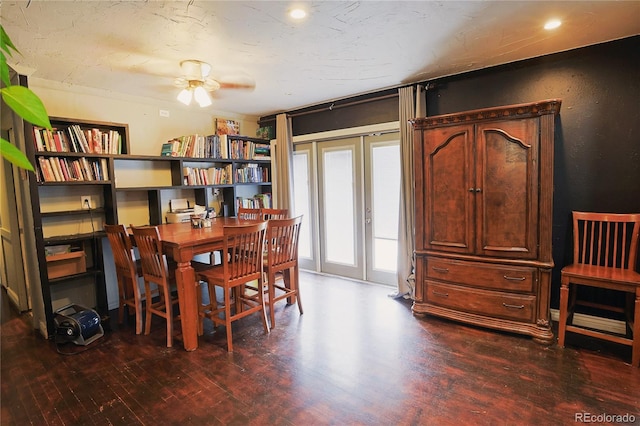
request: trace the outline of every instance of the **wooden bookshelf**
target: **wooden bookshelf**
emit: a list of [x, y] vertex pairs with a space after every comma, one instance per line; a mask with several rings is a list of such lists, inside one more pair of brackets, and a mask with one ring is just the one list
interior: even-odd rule
[[[113, 178], [113, 157], [129, 153], [128, 125], [124, 124], [55, 117], [49, 117], [54, 131], [49, 131], [26, 123], [25, 134], [27, 153], [36, 169], [35, 178], [29, 182], [42, 294], [48, 335], [53, 336], [55, 329], [54, 317], [56, 310], [71, 302], [95, 309], [105, 321], [108, 317], [108, 310], [103, 251], [103, 223], [116, 223], [117, 209]], [[74, 250], [83, 253], [83, 270], [78, 273], [70, 271], [68, 275], [54, 278], [49, 278], [47, 250], [53, 246], [68, 245]], [[94, 205], [88, 210], [81, 205], [81, 197], [90, 196]]]

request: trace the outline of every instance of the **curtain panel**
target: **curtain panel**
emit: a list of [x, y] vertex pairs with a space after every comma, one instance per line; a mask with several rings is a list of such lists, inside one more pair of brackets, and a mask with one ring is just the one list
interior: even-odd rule
[[415, 248], [414, 231], [414, 216], [415, 208], [414, 191], [413, 132], [410, 120], [417, 117], [425, 115], [426, 103], [424, 89], [421, 85], [417, 85], [414, 98], [414, 87], [404, 87], [399, 89], [399, 117], [401, 168], [401, 179], [399, 215], [397, 271], [397, 288], [396, 297], [407, 297], [414, 298], [415, 286], [415, 261], [414, 252]]
[[293, 189], [293, 149], [291, 123], [291, 119], [287, 114], [283, 113], [276, 116], [276, 124], [275, 173], [273, 173], [274, 203], [274, 208], [284, 209], [288, 209], [291, 216], [295, 214], [293, 198], [294, 194]]

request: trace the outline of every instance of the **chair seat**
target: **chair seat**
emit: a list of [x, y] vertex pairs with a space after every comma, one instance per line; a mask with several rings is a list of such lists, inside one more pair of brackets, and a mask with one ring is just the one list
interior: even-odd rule
[[194, 268], [199, 276], [211, 282], [215, 282], [216, 283], [224, 281], [224, 269], [222, 265], [217, 265], [213, 266], [209, 266], [204, 268], [198, 269], [194, 267]]
[[[565, 266], [562, 270], [561, 273], [572, 278], [581, 278], [586, 280], [603, 281], [621, 286], [631, 289], [635, 286], [640, 285], [640, 273], [634, 271], [629, 269], [623, 269], [583, 264], [573, 264]], [[603, 283], [598, 283], [599, 287]]]

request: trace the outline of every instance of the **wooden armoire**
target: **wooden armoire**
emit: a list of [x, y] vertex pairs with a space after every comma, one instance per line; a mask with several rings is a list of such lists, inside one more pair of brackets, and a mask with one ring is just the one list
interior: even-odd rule
[[552, 225], [554, 122], [561, 105], [561, 100], [547, 100], [539, 102], [499, 107], [414, 119], [416, 288], [413, 314], [430, 314], [467, 323], [531, 336], [539, 343], [550, 344], [553, 340], [549, 308], [552, 267]]

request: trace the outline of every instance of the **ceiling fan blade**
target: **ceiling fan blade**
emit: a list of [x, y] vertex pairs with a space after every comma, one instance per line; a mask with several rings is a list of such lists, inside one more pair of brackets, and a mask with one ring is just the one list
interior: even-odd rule
[[185, 88], [188, 87], [189, 84], [187, 79], [180, 77], [179, 77], [174, 80], [174, 86], [181, 88]]
[[223, 89], [246, 89], [251, 90], [255, 89], [255, 83], [233, 82], [220, 82], [220, 88]]

